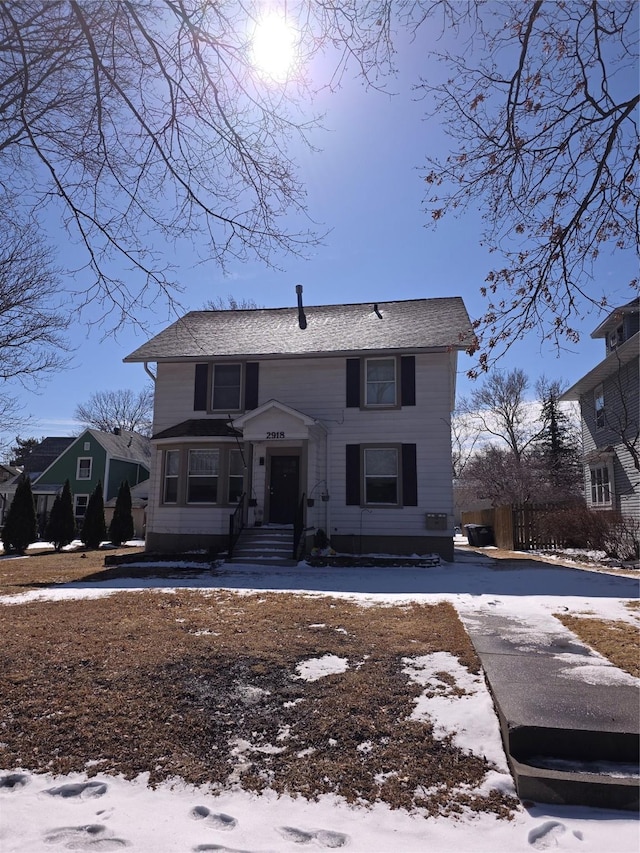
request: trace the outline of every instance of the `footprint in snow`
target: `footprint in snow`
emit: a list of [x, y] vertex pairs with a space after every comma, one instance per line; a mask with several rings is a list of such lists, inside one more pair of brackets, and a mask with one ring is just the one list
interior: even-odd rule
[[26, 786], [29, 782], [29, 778], [26, 774], [16, 773], [11, 773], [6, 775], [0, 776], [0, 790], [5, 791], [16, 791]]
[[229, 848], [225, 846], [214, 844], [202, 844], [193, 848], [194, 853], [250, 853], [250, 851]]
[[62, 845], [69, 850], [91, 851], [89, 853], [113, 853], [129, 845], [127, 841], [111, 836], [105, 825], [97, 824], [92, 824], [83, 826], [69, 827], [63, 827], [51, 830], [44, 835], [45, 843]]
[[531, 830], [528, 835], [528, 843], [538, 850], [543, 850], [557, 846], [557, 839], [566, 832], [566, 828], [564, 824], [556, 821], [548, 821]]
[[206, 825], [214, 829], [227, 831], [234, 829], [237, 825], [237, 820], [231, 816], [224, 813], [212, 813], [206, 806], [197, 806], [192, 809], [191, 814], [193, 819], [205, 821]]
[[313, 831], [308, 831], [293, 827], [286, 827], [278, 827], [278, 832], [286, 839], [299, 844], [308, 844], [314, 841], [324, 847], [331, 849], [336, 849], [345, 846], [348, 842], [348, 836], [342, 833], [324, 830]]
[[321, 830], [316, 833], [316, 840], [323, 846], [330, 849], [335, 849], [346, 846], [348, 840], [348, 836], [342, 833], [331, 831]]
[[54, 788], [46, 789], [44, 792], [52, 796], [58, 796], [64, 798], [77, 798], [81, 799], [96, 798], [104, 795], [107, 791], [108, 784], [94, 781], [83, 783], [70, 783]]

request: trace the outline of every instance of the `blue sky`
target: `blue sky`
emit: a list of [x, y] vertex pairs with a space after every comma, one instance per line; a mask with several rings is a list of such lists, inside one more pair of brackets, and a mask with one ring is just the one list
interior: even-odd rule
[[[314, 140], [320, 152], [299, 152], [298, 160], [311, 216], [329, 233], [308, 260], [282, 257], [278, 272], [256, 263], [232, 264], [226, 277], [215, 265], [198, 264], [197, 248], [169, 257], [185, 290], [181, 300], [185, 310], [202, 308], [207, 299], [232, 294], [239, 299], [252, 299], [263, 307], [295, 306], [295, 284], [303, 284], [305, 304], [378, 301], [461, 295], [472, 318], [481, 315], [486, 304], [478, 292], [496, 259], [480, 246], [481, 211], [469, 211], [457, 220], [445, 217], [433, 231], [422, 208], [424, 189], [419, 170], [427, 153], [446, 153], [448, 141], [436, 123], [424, 119], [425, 106], [416, 100], [409, 84], [424, 67], [424, 47], [404, 45], [397, 58], [402, 72], [393, 85], [394, 97], [364, 87], [360, 81], [348, 79], [338, 92], [322, 94], [314, 108], [325, 113], [325, 130], [316, 132]], [[89, 325], [91, 310], [73, 322], [68, 334], [75, 348], [70, 367], [36, 392], [17, 389], [30, 421], [23, 435], [68, 435], [77, 430], [72, 411], [94, 391], [144, 387], [148, 379], [141, 365], [124, 365], [121, 360], [150, 336], [126, 327], [115, 337], [104, 337], [99, 327]], [[603, 358], [604, 344], [589, 337], [603, 316], [591, 312], [580, 325], [581, 342], [558, 356], [550, 344], [540, 342], [534, 334], [514, 345], [500, 367], [521, 367], [534, 381], [542, 374], [571, 384]], [[605, 293], [612, 303], [625, 303], [632, 297], [627, 283], [636, 273], [635, 257], [603, 254], [592, 293]], [[76, 250], [54, 220], [50, 226], [63, 264], [75, 264]], [[464, 375], [472, 360], [462, 353], [459, 360], [458, 395], [468, 394], [473, 385]], [[154, 334], [175, 318], [150, 309], [143, 318]]]

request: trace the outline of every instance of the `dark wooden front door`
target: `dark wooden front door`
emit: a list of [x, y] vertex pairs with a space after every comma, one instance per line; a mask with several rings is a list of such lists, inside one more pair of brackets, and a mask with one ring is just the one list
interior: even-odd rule
[[275, 455], [271, 457], [270, 484], [269, 523], [290, 524], [294, 522], [299, 496], [299, 455]]

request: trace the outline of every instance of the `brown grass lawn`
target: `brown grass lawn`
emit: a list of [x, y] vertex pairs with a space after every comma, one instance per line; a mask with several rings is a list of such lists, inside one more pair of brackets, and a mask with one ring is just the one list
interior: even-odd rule
[[[0, 767], [66, 774], [72, 771], [133, 776], [148, 770], [151, 784], [177, 775], [192, 783], [209, 783], [219, 790], [237, 780], [246, 790], [272, 789], [310, 798], [333, 792], [352, 802], [385, 802], [394, 807], [422, 807], [430, 814], [451, 814], [467, 807], [509, 816], [517, 801], [494, 792], [489, 798], [468, 793], [482, 781], [490, 765], [483, 758], [464, 753], [447, 738], [435, 738], [431, 724], [409, 720], [419, 690], [403, 671], [403, 658], [447, 650], [472, 672], [479, 672], [479, 662], [456, 612], [450, 604], [368, 607], [337, 599], [287, 594], [248, 594], [180, 590], [176, 592], [123, 592], [95, 599], [36, 602], [0, 607], [3, 642], [0, 658]], [[0, 562], [1, 582], [6, 592], [83, 577], [97, 571], [98, 554], [48, 555]], [[298, 662], [330, 653], [349, 660], [348, 671], [308, 682], [295, 677]], [[449, 674], [442, 673], [443, 690]]]
[[[450, 604], [366, 607], [330, 597], [266, 593], [245, 595], [230, 591], [177, 591], [173, 593], [150, 591], [117, 593], [94, 599], [34, 602], [0, 607], [0, 767], [66, 774], [72, 771], [132, 776], [149, 771], [151, 784], [176, 776], [220, 790], [236, 781], [252, 792], [268, 788], [310, 798], [330, 792], [357, 803], [385, 802], [393, 807], [421, 807], [429, 814], [451, 814], [467, 807], [509, 817], [517, 801], [496, 792], [486, 799], [468, 792], [482, 781], [489, 766], [483, 758], [462, 752], [449, 737], [435, 738], [431, 724], [409, 720], [419, 688], [403, 672], [403, 659], [447, 650], [472, 672], [479, 672], [480, 664], [454, 608]], [[104, 552], [71, 552], [0, 560], [0, 595], [90, 578], [104, 571]], [[561, 622], [617, 665], [638, 676], [638, 632], [632, 625], [559, 615]], [[347, 671], [306, 683], [295, 676], [300, 661], [328, 654], [348, 659]], [[441, 673], [442, 688], [451, 687], [449, 673]]]
[[562, 614], [555, 614], [557, 618], [586, 644], [590, 646], [618, 667], [640, 679], [640, 631], [638, 627], [625, 621], [612, 621], [595, 618], [570, 616]]
[[34, 553], [24, 557], [0, 557], [0, 594], [17, 594], [30, 589], [77, 581], [97, 572], [104, 571], [105, 554], [114, 555], [143, 553], [144, 547], [122, 547], [107, 551], [82, 549], [57, 553], [53, 551]]

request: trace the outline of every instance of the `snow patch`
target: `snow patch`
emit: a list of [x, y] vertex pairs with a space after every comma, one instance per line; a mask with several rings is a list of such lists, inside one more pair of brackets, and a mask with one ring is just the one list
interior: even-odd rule
[[328, 675], [344, 673], [349, 667], [348, 659], [329, 654], [316, 658], [311, 658], [301, 662], [296, 666], [297, 678], [307, 681], [315, 681]]

